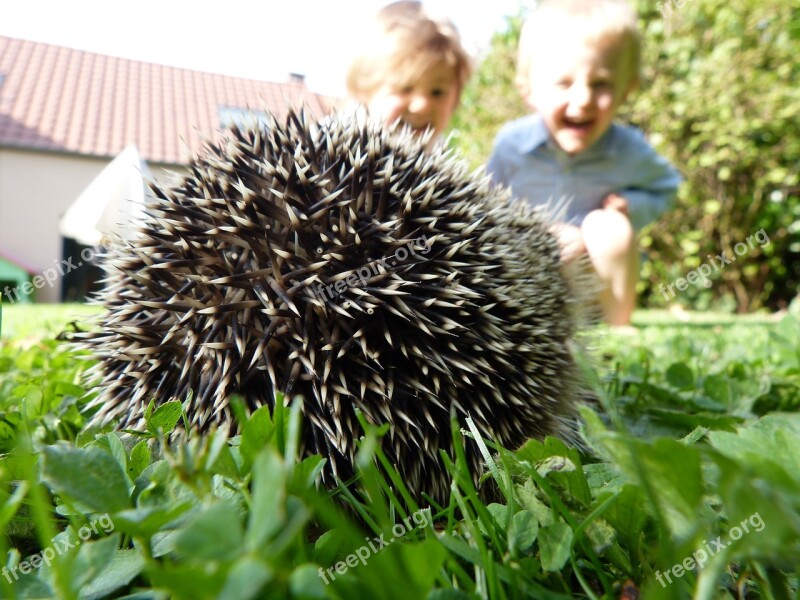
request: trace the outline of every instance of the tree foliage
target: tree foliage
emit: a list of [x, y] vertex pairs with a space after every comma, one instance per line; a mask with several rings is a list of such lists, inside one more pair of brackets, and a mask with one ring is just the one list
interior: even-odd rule
[[506, 29], [495, 34], [488, 52], [479, 63], [475, 74], [465, 89], [461, 99], [461, 106], [454, 117], [452, 124], [452, 132], [455, 144], [474, 166], [484, 165], [491, 151], [494, 137], [502, 124], [507, 121], [523, 115], [528, 111], [515, 86], [514, 81], [516, 68], [517, 44], [523, 19], [521, 15], [508, 20]]
[[[670, 0], [657, 5], [641, 0], [638, 5], [644, 42], [644, 85], [619, 114], [621, 120], [640, 126], [660, 152], [670, 159], [686, 178], [675, 207], [646, 229], [640, 240], [649, 260], [644, 262], [640, 290], [643, 302], [655, 307], [671, 300], [700, 309], [713, 304], [742, 312], [763, 307], [780, 308], [796, 295], [800, 278], [800, 55], [800, 6], [781, 0]], [[507, 31], [498, 34], [466, 96], [458, 118], [456, 142], [475, 164], [485, 163], [500, 123], [524, 113], [513, 86], [513, 59], [520, 24], [512, 20]], [[713, 267], [710, 286], [689, 285], [671, 297], [662, 288], [705, 266]], [[761, 231], [769, 243], [740, 246]], [[724, 254], [730, 263], [717, 259]]]

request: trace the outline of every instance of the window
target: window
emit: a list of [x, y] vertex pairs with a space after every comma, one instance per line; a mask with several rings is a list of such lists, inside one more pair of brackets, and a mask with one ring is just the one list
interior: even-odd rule
[[234, 124], [240, 126], [252, 125], [254, 122], [263, 125], [269, 122], [269, 117], [266, 111], [233, 106], [218, 106], [218, 117], [222, 128], [227, 128]]

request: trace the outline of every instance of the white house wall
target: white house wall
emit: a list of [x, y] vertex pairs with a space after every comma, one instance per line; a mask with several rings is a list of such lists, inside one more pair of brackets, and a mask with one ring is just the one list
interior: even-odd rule
[[[78, 196], [111, 160], [74, 155], [30, 151], [11, 148], [0, 148], [0, 247], [36, 269], [39, 275], [62, 262], [62, 242], [58, 225], [61, 217]], [[59, 302], [62, 281], [60, 275], [52, 286], [45, 285], [36, 291], [36, 302]], [[160, 181], [168, 181], [170, 171], [156, 165], [148, 165], [154, 177]], [[79, 259], [72, 262], [77, 266]]]

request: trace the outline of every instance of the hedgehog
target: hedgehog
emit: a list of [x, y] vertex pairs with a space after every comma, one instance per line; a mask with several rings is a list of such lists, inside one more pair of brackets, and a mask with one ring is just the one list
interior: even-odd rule
[[[181, 400], [191, 428], [201, 432], [220, 427], [232, 435], [238, 431], [231, 400], [240, 397], [248, 411], [302, 399], [302, 454], [321, 454], [326, 460], [320, 482], [331, 487], [353, 479], [358, 440], [364, 435], [358, 414], [369, 424], [389, 426], [381, 447], [415, 498], [447, 502], [451, 480], [440, 453], [453, 455], [452, 418], [465, 428], [470, 416], [482, 436], [512, 450], [531, 438], [566, 434], [574, 419], [578, 378], [570, 344], [578, 326], [576, 285], [563, 267], [547, 214], [511, 200], [510, 191], [494, 186], [449, 149], [426, 150], [426, 143], [400, 127], [386, 128], [345, 113], [316, 122], [301, 111], [257, 124], [230, 127], [224, 138], [193, 158], [187, 174], [166, 185], [151, 182], [152, 194], [135, 239], [112, 247], [103, 258], [106, 285], [94, 300], [104, 307], [94, 327], [79, 340], [97, 361], [89, 373], [96, 385], [90, 425], [142, 429], [147, 404]], [[476, 483], [485, 467], [477, 444], [465, 438], [466, 455]]]

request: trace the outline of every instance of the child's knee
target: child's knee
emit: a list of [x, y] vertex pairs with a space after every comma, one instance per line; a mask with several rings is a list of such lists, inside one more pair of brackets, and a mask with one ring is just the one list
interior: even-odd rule
[[621, 212], [614, 210], [598, 209], [589, 213], [584, 220], [581, 228], [585, 244], [590, 254], [601, 254], [610, 258], [626, 256], [635, 251], [636, 235], [629, 218]]

